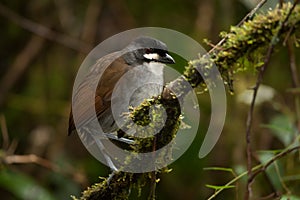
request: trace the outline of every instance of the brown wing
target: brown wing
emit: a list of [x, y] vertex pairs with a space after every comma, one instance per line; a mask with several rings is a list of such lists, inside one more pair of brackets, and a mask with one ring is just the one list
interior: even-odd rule
[[[120, 54], [120, 52], [116, 52], [105, 56], [98, 60], [96, 64], [92, 67], [91, 71], [81, 84], [79, 86], [74, 96], [74, 106], [75, 108], [71, 108], [71, 111], [69, 119], [69, 125], [68, 134], [70, 134], [76, 129], [75, 126], [72, 111], [72, 109], [76, 109], [77, 113], [79, 113], [77, 125], [81, 126], [87, 123], [91, 120], [94, 115], [94, 110], [96, 110], [96, 113], [104, 132], [111, 131], [112, 128], [107, 126], [113, 125], [113, 118], [110, 107], [111, 103], [111, 97], [113, 89], [115, 85], [122, 76], [129, 70], [130, 66], [125, 63], [124, 59], [120, 58], [120, 57], [112, 62], [112, 59], [118, 57]], [[92, 95], [95, 96], [95, 105], [88, 105], [86, 99]], [[95, 95], [90, 83], [95, 83], [98, 82], [98, 83]], [[99, 76], [104, 73], [99, 81]], [[107, 65], [109, 65], [104, 72], [103, 71]]]

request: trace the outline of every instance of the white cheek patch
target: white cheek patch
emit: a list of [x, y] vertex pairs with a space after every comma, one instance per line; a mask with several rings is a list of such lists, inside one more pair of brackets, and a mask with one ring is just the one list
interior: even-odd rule
[[156, 53], [150, 53], [142, 55], [147, 59], [152, 60], [158, 60], [160, 56]]

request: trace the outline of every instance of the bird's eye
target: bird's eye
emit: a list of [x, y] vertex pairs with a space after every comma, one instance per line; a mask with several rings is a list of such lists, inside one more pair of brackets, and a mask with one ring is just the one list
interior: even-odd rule
[[146, 51], [147, 54], [155, 52], [154, 51], [154, 49], [152, 48], [147, 48]]

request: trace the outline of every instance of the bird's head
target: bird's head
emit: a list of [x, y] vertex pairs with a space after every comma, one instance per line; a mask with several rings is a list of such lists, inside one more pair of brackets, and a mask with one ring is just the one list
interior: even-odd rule
[[167, 64], [174, 64], [175, 62], [173, 58], [169, 55], [166, 44], [156, 39], [149, 37], [148, 37], [142, 36], [144, 37], [139, 37], [131, 42], [125, 49], [125, 52], [124, 57], [126, 61], [129, 64], [140, 64], [145, 62], [149, 63], [150, 62], [155, 62]]

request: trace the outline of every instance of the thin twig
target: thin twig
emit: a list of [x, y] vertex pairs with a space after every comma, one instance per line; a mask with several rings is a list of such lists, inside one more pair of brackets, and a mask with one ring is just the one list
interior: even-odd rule
[[246, 192], [245, 196], [245, 200], [248, 200], [251, 195], [251, 184], [253, 180], [252, 175], [252, 157], [251, 138], [251, 132], [253, 117], [255, 102], [257, 95], [259, 87], [263, 79], [263, 76], [271, 57], [274, 48], [274, 44], [272, 42], [268, 49], [266, 57], [265, 56], [264, 64], [259, 70], [258, 78], [257, 79], [256, 84], [253, 89], [253, 96], [248, 114], [247, 118], [246, 127], [246, 136], [247, 160], [248, 178]]
[[[156, 179], [157, 177], [156, 176], [157, 172], [156, 171], [152, 171], [151, 173], [150, 192], [148, 199], [151, 200], [155, 200], [156, 196], [155, 198], [156, 190], [156, 184], [157, 186]], [[156, 138], [154, 138], [153, 143], [153, 147], [152, 152], [153, 150], [152, 155], [154, 159], [156, 156]]]
[[[269, 185], [272, 192], [272, 194], [276, 194], [278, 193], [273, 183], [268, 175], [266, 171], [261, 172], [263, 173], [263, 177], [268, 185]], [[253, 154], [253, 158], [254, 158], [256, 162], [262, 164], [260, 159], [259, 158], [256, 154]]]
[[279, 197], [279, 194], [275, 192], [272, 193], [266, 196], [259, 198], [259, 200], [263, 200], [272, 199], [273, 200]]
[[34, 163], [44, 167], [50, 169], [54, 171], [58, 171], [58, 167], [54, 165], [51, 161], [48, 160], [37, 156], [33, 154], [25, 155], [10, 155], [10, 153], [13, 153], [10, 148], [16, 145], [15, 141], [14, 139], [11, 145], [9, 139], [9, 135], [8, 133], [5, 119], [4, 115], [0, 115], [0, 121], [2, 136], [3, 140], [2, 149], [3, 149], [5, 153], [1, 157], [6, 164], [13, 164], [30, 163]]
[[2, 137], [3, 142], [2, 145], [2, 149], [6, 149], [5, 150], [9, 148], [9, 142], [10, 144], [9, 140], [10, 140], [9, 138], [7, 126], [5, 117], [4, 115], [0, 115], [0, 122]]
[[156, 198], [156, 184], [157, 186], [156, 179], [156, 173], [158, 172], [154, 171], [152, 172], [151, 173], [151, 180], [150, 185], [151, 183], [150, 188], [150, 193], [148, 199], [149, 200], [155, 200]]
[[292, 12], [295, 8], [296, 6], [299, 2], [299, 0], [295, 0], [293, 5], [291, 9], [289, 11], [284, 21], [283, 20], [283, 25], [282, 23], [279, 31], [281, 31], [284, 26], [286, 26], [286, 24]]
[[248, 178], [246, 192], [245, 196], [245, 200], [248, 200], [251, 195], [251, 184], [253, 179], [252, 176], [252, 157], [251, 138], [251, 132], [253, 117], [255, 102], [257, 95], [259, 87], [263, 79], [263, 75], [270, 60], [271, 55], [273, 51], [274, 46], [270, 45], [269, 49], [268, 47], [267, 55], [264, 62], [265, 63], [260, 70], [255, 87], [253, 89], [253, 96], [248, 114], [247, 118], [246, 127], [246, 138], [247, 160]]
[[54, 165], [51, 161], [48, 160], [37, 156], [33, 154], [28, 154], [30, 155], [8, 155], [4, 157], [4, 161], [8, 164], [23, 164], [34, 163], [44, 167], [50, 169], [54, 171], [58, 171], [58, 167]]
[[[288, 40], [288, 41], [287, 45], [289, 58], [291, 75], [292, 79], [292, 83], [294, 88], [300, 88], [300, 83], [298, 75], [298, 72], [296, 64], [296, 59], [293, 45], [291, 40]], [[294, 101], [296, 113], [296, 124], [298, 128], [298, 129], [300, 133], [300, 100], [298, 95], [295, 95], [294, 97]]]
[[9, 155], [13, 155], [15, 152], [18, 146], [19, 141], [17, 139], [13, 138], [9, 145], [8, 149], [6, 150], [6, 154]]
[[84, 42], [70, 36], [56, 32], [43, 25], [37, 23], [23, 17], [14, 12], [10, 9], [0, 3], [0, 15], [1, 15], [13, 22], [19, 26], [33, 33], [49, 40], [54, 41], [65, 46], [80, 52], [85, 53], [89, 53], [92, 48], [92, 46]]
[[[254, 178], [258, 175], [263, 172], [272, 164], [277, 160], [296, 150], [299, 150], [300, 148], [300, 146], [296, 146], [296, 147], [291, 148], [281, 152], [277, 154], [273, 157], [259, 169], [252, 174], [252, 178]], [[252, 171], [254, 171], [253, 169]]]
[[[253, 173], [254, 172], [252, 176], [255, 178], [255, 177], [261, 173], [266, 171], [268, 167], [272, 164], [277, 160], [295, 151], [300, 149], [300, 146], [297, 146], [292, 148], [283, 150], [283, 151], [277, 154], [269, 160], [264, 164], [260, 164], [256, 166], [255, 166], [251, 169]], [[212, 200], [213, 199], [219, 194], [227, 187], [232, 185], [236, 182], [242, 178], [247, 175], [248, 172], [247, 171], [240, 174], [233, 179], [228, 182], [220, 189], [216, 190], [214, 194], [209, 197], [208, 200]], [[276, 194], [278, 195], [277, 192]]]
[[[261, 0], [245, 17], [237, 24], [238, 28], [240, 26], [246, 21], [252, 18], [257, 11], [269, 0]], [[227, 39], [227, 37], [225, 37], [221, 40], [215, 45], [213, 47], [208, 53], [210, 54], [211, 53], [220, 47]]]
[[296, 0], [283, 21], [280, 25], [280, 26], [277, 32], [273, 37], [268, 48], [266, 56], [264, 60], [264, 64], [263, 65], [259, 70], [259, 72], [257, 80], [255, 85], [253, 89], [253, 96], [248, 114], [247, 118], [246, 127], [246, 140], [247, 162], [248, 178], [246, 186], [246, 190], [244, 199], [247, 200], [251, 197], [252, 190], [251, 186], [255, 176], [252, 173], [252, 158], [251, 137], [251, 132], [253, 117], [255, 103], [259, 87], [263, 80], [263, 77], [268, 65], [275, 46], [276, 44], [276, 40], [286, 24], [286, 23], [295, 7], [299, 0]]
[[247, 15], [243, 18], [241, 22], [239, 22], [237, 26], [241, 26], [244, 22], [252, 18], [257, 11], [269, 0], [261, 0]]
[[278, 164], [279, 163], [274, 162], [274, 167], [277, 175], [282, 187], [285, 191], [285, 194], [290, 195], [291, 193], [291, 192], [286, 184], [283, 179], [281, 175], [280, 170]]

